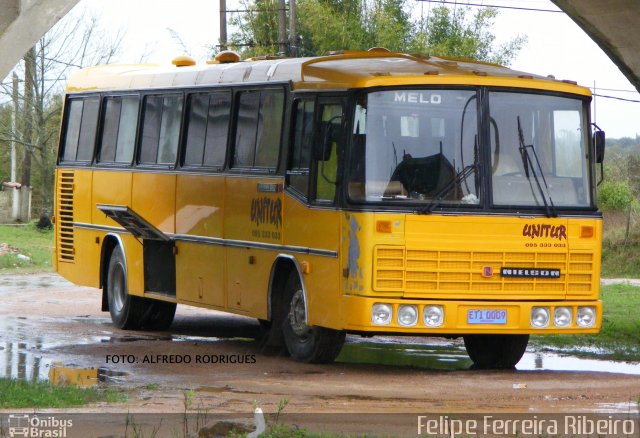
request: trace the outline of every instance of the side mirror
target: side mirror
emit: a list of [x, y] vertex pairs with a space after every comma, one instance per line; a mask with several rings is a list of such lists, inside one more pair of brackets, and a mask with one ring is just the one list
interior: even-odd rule
[[596, 163], [602, 164], [604, 160], [605, 148], [605, 132], [600, 130], [594, 132], [595, 155]]

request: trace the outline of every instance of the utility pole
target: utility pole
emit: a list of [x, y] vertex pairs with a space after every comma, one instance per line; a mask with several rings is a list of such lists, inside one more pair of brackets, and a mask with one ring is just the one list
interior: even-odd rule
[[24, 154], [22, 164], [21, 188], [20, 189], [20, 220], [27, 223], [30, 219], [31, 209], [31, 176], [33, 131], [34, 103], [35, 96], [34, 96], [36, 76], [36, 51], [34, 46], [24, 56], [25, 71], [24, 94], [24, 125], [22, 139], [24, 143]]
[[295, 57], [299, 56], [298, 50], [297, 39], [297, 32], [296, 25], [297, 27], [296, 4], [296, 0], [289, 0], [290, 27], [289, 36], [289, 42], [290, 56]]
[[227, 14], [226, 7], [226, 0], [220, 0], [220, 35], [219, 42], [221, 51], [227, 50], [227, 25], [226, 12]]
[[288, 52], [288, 48], [286, 32], [286, 0], [279, 0], [278, 17], [278, 29], [279, 51], [279, 55], [287, 56]]
[[[13, 110], [11, 120], [11, 132], [12, 132], [10, 148], [10, 182], [17, 182], [17, 163], [16, 138], [18, 134], [17, 125], [17, 120], [19, 109], [19, 101], [18, 78], [17, 74], [13, 72], [12, 92]], [[19, 215], [19, 194], [18, 189], [14, 187], [12, 189], [12, 204], [11, 217], [14, 221], [18, 219]]]

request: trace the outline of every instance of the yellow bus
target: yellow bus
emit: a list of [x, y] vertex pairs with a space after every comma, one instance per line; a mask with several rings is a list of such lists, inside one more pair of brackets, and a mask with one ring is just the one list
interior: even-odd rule
[[267, 345], [283, 346], [296, 361], [331, 362], [339, 354], [347, 333], [364, 335], [387, 334], [462, 337], [471, 359], [478, 368], [512, 368], [522, 357], [531, 334], [598, 333], [603, 313], [599, 294], [602, 224], [595, 202], [596, 170], [604, 155], [604, 134], [592, 128], [589, 113], [591, 91], [572, 82], [518, 72], [493, 64], [374, 50], [308, 58], [256, 58], [243, 61], [230, 51], [200, 66], [188, 57], [175, 58], [173, 65], [112, 65], [84, 69], [72, 75], [66, 92], [56, 179], [55, 269], [73, 283], [102, 289], [102, 306], [118, 328], [157, 330], [169, 328], [178, 303], [224, 311], [256, 318], [268, 329]]

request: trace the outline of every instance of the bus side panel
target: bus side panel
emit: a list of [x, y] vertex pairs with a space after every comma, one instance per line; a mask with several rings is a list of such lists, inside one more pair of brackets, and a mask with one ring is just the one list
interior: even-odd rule
[[[224, 280], [225, 250], [223, 246], [205, 242], [200, 243], [186, 242], [179, 242], [176, 260], [176, 284], [178, 300], [221, 308], [225, 308], [225, 287]], [[192, 236], [196, 238], [223, 238], [224, 184], [224, 177], [212, 175], [179, 175], [177, 179], [176, 198], [176, 234]]]
[[[132, 182], [131, 205], [132, 210], [163, 232], [168, 233], [175, 233], [175, 199], [176, 175], [171, 173], [148, 173], [138, 172], [133, 174]], [[129, 281], [129, 293], [137, 295], [144, 294], [144, 262], [142, 245], [130, 236], [126, 236], [131, 238], [125, 242]]]
[[[259, 178], [226, 176], [224, 238], [232, 241], [226, 249], [226, 262], [227, 299], [229, 309], [234, 309], [258, 318], [267, 319], [267, 299], [271, 269], [277, 252], [255, 247], [261, 243], [280, 245], [282, 241], [282, 178]], [[246, 242], [247, 246], [243, 247], [241, 242]]]
[[302, 280], [306, 289], [308, 314], [308, 324], [338, 329], [342, 328], [342, 322], [339, 311], [341, 295], [340, 280], [342, 271], [337, 254], [340, 237], [340, 213], [334, 210], [312, 209], [287, 194], [284, 198], [283, 223], [284, 244], [316, 250], [322, 250], [334, 252], [337, 256], [305, 254], [293, 254], [300, 266], [304, 262], [308, 263], [310, 272], [303, 274]]
[[[123, 170], [111, 169], [99, 169], [94, 171], [92, 194], [93, 198], [92, 207], [92, 224], [101, 225], [112, 227], [121, 228], [123, 227], [108, 217], [95, 206], [99, 204], [108, 204], [132, 207], [132, 188], [133, 174], [130, 169]], [[144, 291], [143, 267], [142, 260], [142, 244], [125, 230], [116, 234], [118, 234], [122, 242], [128, 269], [128, 284], [129, 292], [134, 295], [142, 295]], [[101, 232], [100, 246], [107, 232]], [[100, 254], [99, 248], [95, 251]]]
[[139, 215], [148, 221], [161, 231], [168, 233], [175, 233], [175, 205], [176, 183], [176, 175], [172, 173], [149, 173], [137, 172], [133, 174], [132, 189], [132, 209]]
[[110, 226], [122, 228], [122, 227], [95, 207], [97, 204], [107, 204], [127, 206], [131, 206], [131, 196], [132, 172], [128, 168], [126, 171], [110, 170], [95, 170], [93, 180], [93, 207], [91, 212], [93, 224]]

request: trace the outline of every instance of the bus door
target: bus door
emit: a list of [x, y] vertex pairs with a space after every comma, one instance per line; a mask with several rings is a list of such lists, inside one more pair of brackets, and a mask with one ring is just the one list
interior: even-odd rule
[[267, 319], [267, 291], [271, 268], [279, 247], [282, 243], [282, 200], [283, 178], [276, 175], [279, 157], [285, 98], [284, 88], [244, 90], [236, 91], [235, 100], [236, 128], [230, 160], [230, 173], [226, 177], [224, 220], [224, 233], [226, 253], [227, 308], [243, 311], [257, 317]]
[[306, 97], [295, 100], [293, 105], [291, 150], [287, 170], [287, 188], [284, 203], [283, 227], [286, 245], [305, 249], [308, 254], [291, 254], [300, 262], [307, 262], [311, 272], [302, 279], [307, 290], [308, 310], [308, 324], [331, 326], [331, 318], [338, 316], [335, 311], [339, 294], [339, 264], [337, 256], [340, 231], [340, 214], [336, 209], [338, 174], [338, 163], [340, 157], [343, 121], [343, 104], [340, 98], [323, 98]]

